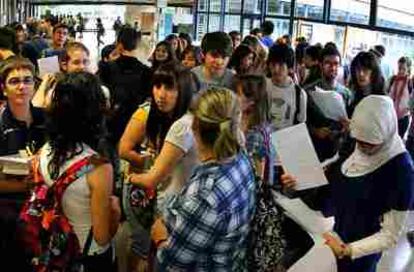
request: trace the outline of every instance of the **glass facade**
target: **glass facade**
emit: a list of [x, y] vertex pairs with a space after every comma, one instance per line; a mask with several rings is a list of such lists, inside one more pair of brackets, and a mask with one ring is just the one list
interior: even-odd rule
[[324, 0], [297, 0], [296, 3], [295, 16], [303, 18], [316, 19], [320, 20], [323, 18]]
[[378, 0], [377, 19], [377, 26], [408, 31], [414, 32], [414, 1], [410, 0]]
[[268, 1], [266, 11], [268, 16], [279, 15], [281, 15], [290, 16], [291, 10], [291, 1], [287, 0], [282, 0], [284, 1], [279, 0], [275, 0], [273, 1]]
[[359, 24], [369, 24], [370, 8], [371, 0], [331, 0], [331, 8], [330, 19], [335, 21], [356, 23]]

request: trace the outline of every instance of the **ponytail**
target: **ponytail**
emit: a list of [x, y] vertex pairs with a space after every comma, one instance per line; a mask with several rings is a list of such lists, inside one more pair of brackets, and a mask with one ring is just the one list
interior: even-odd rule
[[241, 135], [240, 124], [240, 107], [239, 102], [236, 96], [232, 91], [225, 89], [210, 88], [202, 94], [198, 100], [194, 113], [195, 122], [197, 123], [196, 128], [201, 139], [204, 144], [211, 147], [217, 160], [222, 160], [236, 155], [240, 150]]

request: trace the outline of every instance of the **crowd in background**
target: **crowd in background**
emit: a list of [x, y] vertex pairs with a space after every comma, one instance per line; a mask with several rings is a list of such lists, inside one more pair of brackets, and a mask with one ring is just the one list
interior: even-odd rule
[[[18, 271], [69, 268], [76, 272], [80, 265], [87, 271], [286, 271], [313, 246], [312, 238], [274, 201], [279, 194], [301, 199], [310, 207], [336, 219], [333, 231], [323, 235], [336, 258], [339, 272], [374, 272], [383, 252], [395, 245], [401, 235], [414, 239], [412, 231], [406, 231], [409, 216], [414, 204], [414, 174], [411, 156], [414, 152], [414, 123], [409, 124], [414, 108], [413, 78], [411, 74], [411, 60], [403, 55], [399, 60], [397, 74], [382, 60], [387, 51], [380, 44], [357, 54], [350, 63], [344, 64], [340, 51], [334, 43], [309, 45], [303, 37], [293, 41], [288, 34], [273, 41], [274, 24], [268, 21], [244, 38], [238, 31], [206, 33], [200, 46], [195, 46], [188, 33], [171, 34], [157, 44], [145, 64], [135, 56], [142, 35], [135, 27], [115, 22], [116, 42], [103, 47], [97, 73], [91, 74], [91, 58], [89, 49], [75, 38], [74, 32], [83, 32], [85, 18], [80, 16], [46, 17], [0, 28], [0, 70], [2, 107], [0, 113], [0, 155], [15, 154], [24, 149], [34, 157], [29, 176], [2, 174], [0, 182], [0, 222], [2, 226], [1, 251], [6, 266]], [[324, 169], [330, 184], [312, 190], [296, 191], [297, 178], [284, 171], [272, 141], [272, 132], [305, 123], [320, 162], [331, 161]], [[346, 116], [335, 120], [326, 115], [313, 97], [320, 89], [337, 93], [346, 110]], [[39, 77], [39, 59], [58, 55], [60, 72]], [[97, 44], [105, 31], [99, 19]]]

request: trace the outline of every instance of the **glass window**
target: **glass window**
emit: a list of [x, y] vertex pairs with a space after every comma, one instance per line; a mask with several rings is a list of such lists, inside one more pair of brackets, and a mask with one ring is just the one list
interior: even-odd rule
[[377, 21], [377, 26], [403, 30], [414, 32], [414, 1], [400, 0], [378, 0]]
[[210, 12], [220, 12], [221, 10], [221, 0], [212, 0], [208, 1], [210, 2]]
[[298, 17], [309, 18], [314, 19], [318, 19], [322, 20], [323, 16], [323, 14], [324, 0], [297, 0], [295, 14]]
[[250, 34], [250, 32], [253, 28], [257, 28], [260, 27], [260, 19], [256, 18], [246, 18], [244, 19], [243, 20], [243, 31], [242, 33], [243, 37], [244, 37]]
[[[264, 0], [245, 0], [244, 3], [244, 9], [243, 13], [246, 14], [261, 14], [261, 10], [262, 2]], [[238, 1], [241, 2], [241, 0]]]
[[274, 31], [272, 35], [272, 39], [275, 40], [280, 37], [289, 33], [289, 20], [280, 19], [270, 18], [266, 18], [266, 21], [272, 21], [274, 24]]
[[241, 0], [225, 0], [225, 12], [234, 13], [240, 13], [241, 11]]
[[236, 15], [226, 15], [225, 17], [224, 28], [224, 32], [228, 32], [227, 33], [234, 30], [239, 31], [240, 31], [240, 16]]
[[208, 0], [198, 0], [198, 11], [207, 11], [208, 9]]
[[307, 22], [303, 21], [298, 21], [296, 28], [297, 37], [304, 37], [311, 44], [320, 43], [323, 45], [328, 42], [334, 42], [339, 49], [343, 48], [345, 37], [345, 27], [341, 26], [332, 25], [328, 25], [320, 23]]
[[369, 24], [370, 8], [370, 0], [332, 0], [331, 4], [331, 8], [330, 19], [336, 21], [357, 23], [360, 24]]
[[219, 31], [220, 29], [220, 15], [216, 14], [211, 14], [209, 15], [208, 32], [212, 32]]
[[266, 13], [267, 11], [267, 15], [290, 15], [291, 7], [291, 0], [283, 0], [285, 1], [278, 0], [274, 0], [272, 1], [268, 1], [267, 8]]
[[199, 15], [198, 13], [197, 27], [196, 40], [201, 41], [201, 40], [205, 33], [207, 33], [207, 14], [204, 14], [200, 13]]

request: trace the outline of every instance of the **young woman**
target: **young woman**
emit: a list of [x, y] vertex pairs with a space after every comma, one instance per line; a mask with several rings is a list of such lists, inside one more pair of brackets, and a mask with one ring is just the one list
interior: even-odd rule
[[176, 63], [177, 61], [177, 57], [172, 46], [169, 42], [165, 41], [162, 41], [157, 44], [155, 48], [154, 52], [151, 57], [152, 65], [152, 71], [156, 71], [162, 64], [172, 63]]
[[115, 266], [111, 241], [117, 230], [120, 217], [120, 210], [118, 198], [112, 196], [113, 182], [113, 170], [106, 155], [108, 151], [107, 146], [104, 140], [107, 133], [104, 120], [105, 102], [98, 79], [94, 75], [84, 72], [65, 74], [57, 83], [49, 111], [49, 122], [47, 126], [49, 134], [49, 141], [40, 149], [39, 170], [48, 186], [52, 186], [58, 177], [69, 167], [88, 157], [94, 163], [91, 171], [81, 176], [68, 187], [63, 195], [62, 202], [63, 212], [68, 218], [77, 236], [82, 250], [85, 244], [91, 228], [93, 237], [88, 253], [88, 258], [84, 261], [85, 271], [115, 271]]
[[238, 99], [232, 91], [225, 89], [210, 88], [202, 93], [194, 108], [193, 132], [196, 142], [198, 157], [201, 163], [194, 171], [191, 177], [179, 194], [172, 196], [168, 203], [167, 209], [162, 220], [158, 220], [152, 230], [152, 236], [158, 247], [158, 256], [159, 271], [173, 270], [198, 271], [236, 271], [245, 261], [246, 240], [250, 222], [254, 212], [255, 200], [255, 183], [253, 169], [247, 156], [242, 152], [237, 135], [240, 135], [240, 108]]
[[248, 45], [242, 44], [236, 48], [231, 57], [228, 66], [229, 69], [233, 69], [238, 75], [241, 75], [246, 74], [252, 71], [255, 60], [256, 54], [254, 50], [250, 47]]
[[193, 46], [189, 46], [183, 51], [182, 55], [182, 59], [181, 61], [182, 65], [189, 69], [191, 69], [197, 66], [201, 65], [202, 62], [201, 57], [200, 50]]
[[[332, 214], [335, 218], [334, 230], [337, 235], [325, 234], [326, 241], [338, 259], [338, 271], [375, 272], [382, 252], [394, 246], [405, 227], [408, 216], [408, 211], [413, 209], [414, 203], [414, 172], [412, 160], [398, 134], [397, 119], [392, 100], [388, 97], [381, 95], [370, 95], [362, 100], [356, 108], [352, 118], [351, 127], [351, 133], [357, 142], [356, 146], [351, 155], [343, 164], [337, 164], [329, 170], [327, 175], [330, 181], [328, 193], [325, 197], [325, 214]], [[282, 178], [283, 182], [287, 181]]]
[[360, 52], [353, 60], [351, 64], [351, 77], [350, 88], [353, 93], [354, 97], [353, 101], [348, 109], [348, 116], [352, 117], [352, 114], [355, 108], [362, 99], [367, 96], [372, 94], [376, 94], [380, 95], [385, 94], [385, 83], [384, 79], [382, 75], [380, 66], [376, 58], [372, 53], [368, 52]]
[[[121, 158], [127, 160], [133, 167], [137, 167], [136, 172], [142, 172], [145, 167], [147, 171], [149, 167], [146, 162], [159, 155], [163, 158], [175, 159], [179, 159], [179, 155], [184, 156], [183, 152], [173, 144], [164, 144], [165, 140], [171, 139], [167, 134], [172, 124], [186, 113], [191, 101], [194, 90], [192, 85], [193, 75], [187, 70], [178, 65], [169, 64], [161, 66], [154, 74], [153, 79], [153, 94], [151, 102], [142, 104], [131, 118], [125, 131], [121, 139], [119, 147], [119, 153]], [[136, 209], [130, 205], [130, 193], [132, 189], [132, 185], [128, 185], [124, 190], [124, 203], [126, 215], [134, 235], [133, 238], [132, 250], [134, 255], [131, 265], [131, 271], [135, 271], [142, 263], [146, 263], [149, 251], [150, 242], [149, 229], [153, 221], [154, 215], [153, 211], [148, 212], [149, 215], [143, 221], [139, 208]], [[153, 177], [158, 181], [165, 179], [165, 176], [158, 176], [160, 172], [169, 174], [170, 170], [169, 165], [165, 165], [163, 160], [156, 160], [156, 164], [153, 168], [158, 167], [160, 163], [164, 165], [166, 172], [150, 171], [147, 175], [151, 181]], [[134, 173], [128, 177], [131, 183], [139, 184]], [[139, 152], [139, 146], [145, 143], [146, 146], [142, 153]], [[171, 158], [170, 154], [174, 154]]]
[[414, 87], [413, 85], [413, 81], [411, 77], [411, 61], [409, 57], [401, 57], [398, 61], [398, 74], [394, 76], [390, 79], [390, 84], [388, 92], [391, 98], [393, 99], [395, 108], [397, 113], [398, 121], [398, 128], [400, 137], [404, 138], [408, 128], [410, 120], [410, 97], [413, 92]]
[[[360, 52], [353, 60], [351, 64], [351, 76], [350, 89], [353, 94], [352, 102], [347, 109], [349, 118], [351, 118], [356, 107], [362, 99], [372, 94], [379, 95], [385, 95], [385, 82], [381, 72], [381, 69], [376, 57], [371, 52]], [[349, 136], [345, 136], [344, 140], [339, 150], [339, 156], [341, 161], [347, 159], [354, 149], [356, 143], [354, 139], [348, 135]], [[345, 123], [344, 126], [346, 130], [349, 125]]]
[[248, 35], [243, 39], [242, 44], [245, 44], [254, 49], [256, 55], [253, 67], [253, 71], [252, 72], [260, 74], [266, 71], [266, 61], [268, 52], [267, 48], [263, 45], [257, 37], [252, 35]]
[[270, 195], [277, 182], [277, 178], [274, 177], [274, 168], [276, 157], [276, 153], [272, 144], [271, 135], [272, 131], [270, 110], [270, 98], [266, 88], [266, 77], [257, 75], [245, 75], [238, 77], [237, 85], [236, 89], [241, 101], [242, 119], [242, 129], [245, 136], [246, 146], [247, 153], [254, 164], [256, 175], [261, 178], [258, 187], [256, 211], [250, 234], [248, 257], [249, 271], [282, 271], [283, 264], [283, 260], [286, 250], [286, 238], [282, 228], [285, 219], [282, 210], [274, 204], [273, 197], [265, 197]]

